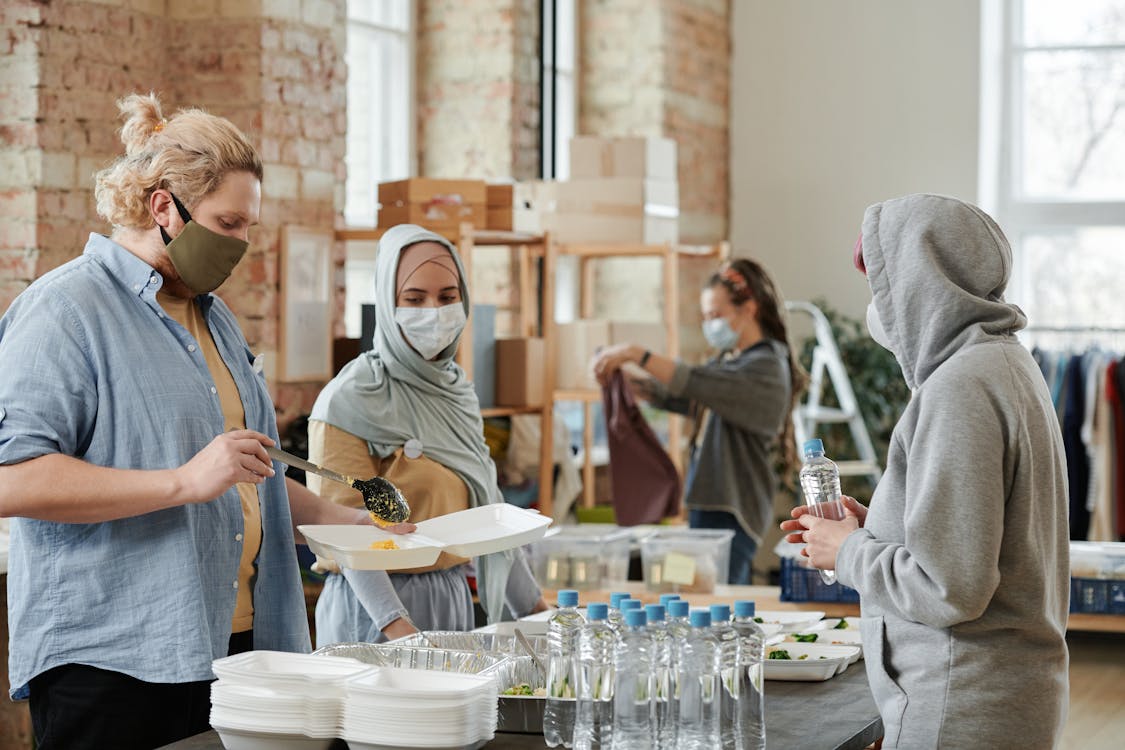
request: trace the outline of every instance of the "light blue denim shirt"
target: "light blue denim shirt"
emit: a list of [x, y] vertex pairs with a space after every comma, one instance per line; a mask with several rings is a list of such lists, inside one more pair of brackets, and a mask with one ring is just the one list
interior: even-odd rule
[[[0, 464], [12, 464], [54, 452], [74, 456], [97, 465], [134, 469], [169, 469], [182, 465], [225, 429], [219, 399], [203, 355], [191, 335], [165, 314], [154, 297], [164, 281], [153, 268], [109, 239], [93, 233], [83, 255], [44, 275], [19, 296], [0, 321]], [[17, 518], [12, 521], [8, 584], [11, 697], [26, 698], [29, 679], [57, 665], [76, 663], [124, 673], [149, 682], [172, 683], [213, 679], [211, 661], [227, 654], [242, 544], [243, 516], [236, 488], [213, 500], [103, 523], [71, 524]], [[254, 588], [254, 639], [256, 648], [308, 652], [310, 641], [283, 469], [276, 464], [277, 474], [259, 487], [263, 533]], [[277, 439], [275, 414], [263, 377], [253, 371], [252, 355], [232, 313], [219, 298], [207, 294], [200, 299], [203, 316], [241, 394], [247, 426]]]

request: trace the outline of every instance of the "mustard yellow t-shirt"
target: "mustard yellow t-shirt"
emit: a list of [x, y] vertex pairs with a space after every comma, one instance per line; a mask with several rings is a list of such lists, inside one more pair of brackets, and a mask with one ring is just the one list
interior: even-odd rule
[[[157, 300], [171, 318], [183, 326], [196, 340], [204, 357], [216, 388], [224, 418], [224, 430], [245, 429], [245, 414], [238, 389], [216, 346], [200, 310], [194, 299], [183, 299], [158, 291]], [[261, 514], [256, 484], [240, 483], [236, 485], [240, 496], [244, 520], [243, 545], [238, 574], [238, 586], [235, 612], [232, 621], [232, 632], [238, 633], [253, 629], [253, 597], [252, 586], [256, 572], [254, 563], [259, 551], [262, 535]]]
[[[392, 482], [401, 490], [411, 509], [410, 522], [416, 523], [468, 508], [468, 489], [461, 477], [441, 464], [424, 456], [413, 459], [406, 457], [401, 449], [382, 459], [371, 454], [366, 441], [348, 432], [319, 420], [311, 420], [309, 424], [309, 452], [311, 461], [348, 476], [366, 479], [375, 476], [381, 476]], [[305, 481], [311, 491], [338, 504], [359, 508], [364, 507], [361, 493], [353, 488], [310, 474]], [[422, 568], [396, 571], [402, 573], [417, 573], [448, 568], [467, 562], [466, 558], [457, 557], [443, 552], [433, 565]], [[316, 570], [339, 572], [334, 562], [317, 558]]]

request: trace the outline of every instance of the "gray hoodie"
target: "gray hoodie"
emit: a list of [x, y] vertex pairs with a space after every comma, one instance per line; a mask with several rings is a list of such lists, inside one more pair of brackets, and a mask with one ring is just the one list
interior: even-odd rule
[[1012, 263], [1011, 249], [998, 226], [978, 208], [944, 196], [913, 195], [869, 207], [862, 226], [863, 255], [876, 309], [913, 396], [895, 428], [888, 451], [886, 471], [872, 499], [865, 527], [848, 536], [836, 557], [839, 581], [860, 591], [862, 606], [861, 625], [869, 682], [885, 726], [884, 748], [1050, 748], [1058, 744], [1068, 707], [1068, 654], [1065, 638], [1069, 593], [1067, 477], [1060, 429], [1041, 371], [1013, 334], [1027, 324], [1022, 310], [1002, 300]]

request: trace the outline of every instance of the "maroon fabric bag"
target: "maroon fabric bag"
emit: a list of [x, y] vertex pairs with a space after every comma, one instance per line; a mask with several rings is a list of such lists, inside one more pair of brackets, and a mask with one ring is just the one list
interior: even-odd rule
[[659, 523], [663, 518], [677, 514], [680, 506], [681, 488], [680, 477], [668, 454], [641, 413], [621, 371], [617, 370], [603, 389], [603, 401], [610, 459], [610, 473], [613, 504], [617, 524], [623, 526]]

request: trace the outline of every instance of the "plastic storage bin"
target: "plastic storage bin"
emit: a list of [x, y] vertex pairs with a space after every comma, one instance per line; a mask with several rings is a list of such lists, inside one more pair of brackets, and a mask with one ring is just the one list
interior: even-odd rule
[[716, 584], [726, 584], [728, 580], [730, 549], [734, 531], [727, 529], [684, 529], [658, 530], [641, 541], [642, 573], [647, 590], [656, 593], [712, 593]]
[[817, 570], [803, 567], [798, 559], [781, 556], [780, 581], [781, 591], [780, 600], [790, 602], [832, 602], [859, 603], [859, 596], [856, 590], [841, 584], [827, 585], [820, 576]]
[[611, 524], [580, 524], [559, 527], [557, 532], [538, 541], [531, 548], [533, 570], [537, 580], [544, 588], [557, 589], [593, 590], [617, 587], [627, 581], [632, 539], [631, 530]]
[[1071, 574], [1070, 611], [1074, 613], [1125, 614], [1125, 543], [1070, 542]]

